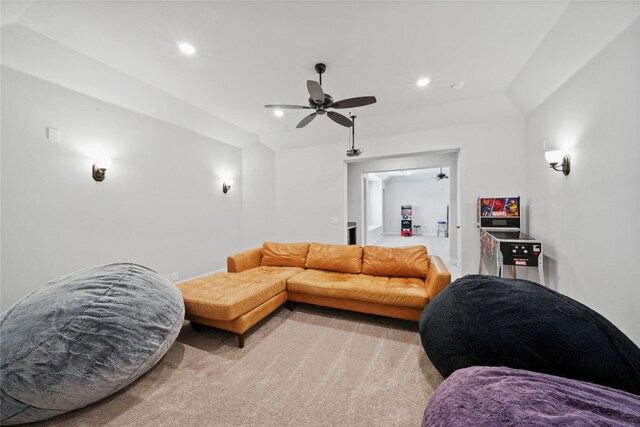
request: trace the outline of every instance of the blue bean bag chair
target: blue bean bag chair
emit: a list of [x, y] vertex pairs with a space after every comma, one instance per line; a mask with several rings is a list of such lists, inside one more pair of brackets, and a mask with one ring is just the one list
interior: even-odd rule
[[130, 384], [158, 362], [175, 340], [183, 324], [184, 308], [182, 295], [174, 285], [151, 270], [135, 264], [112, 264], [80, 271], [47, 283], [14, 305], [0, 317], [0, 423], [4, 425], [18, 424], [43, 420], [83, 407], [104, 398]]
[[440, 385], [430, 400], [424, 414], [422, 423], [422, 427], [468, 426], [541, 426], [640, 426], [640, 396], [594, 384], [528, 371], [508, 368], [484, 367], [471, 367], [456, 371]]
[[595, 383], [640, 395], [640, 348], [603, 316], [570, 298], [534, 282], [479, 275], [468, 275], [452, 283], [427, 305], [421, 316], [419, 329], [423, 347], [437, 370], [446, 378], [458, 369], [474, 366], [501, 366], [538, 372]]

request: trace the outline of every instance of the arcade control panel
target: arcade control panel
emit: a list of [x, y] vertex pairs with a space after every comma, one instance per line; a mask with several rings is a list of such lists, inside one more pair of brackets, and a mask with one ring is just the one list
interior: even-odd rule
[[500, 249], [503, 259], [503, 264], [506, 265], [525, 266], [538, 267], [538, 261], [542, 248], [542, 243], [533, 241], [535, 242], [500, 242]]

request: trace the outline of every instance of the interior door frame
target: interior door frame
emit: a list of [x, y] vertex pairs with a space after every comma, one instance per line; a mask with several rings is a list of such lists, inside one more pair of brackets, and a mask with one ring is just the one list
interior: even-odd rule
[[361, 173], [361, 182], [362, 188], [361, 192], [362, 196], [361, 207], [362, 229], [360, 233], [361, 237], [361, 246], [366, 246], [367, 242], [368, 232], [368, 181], [366, 173]]

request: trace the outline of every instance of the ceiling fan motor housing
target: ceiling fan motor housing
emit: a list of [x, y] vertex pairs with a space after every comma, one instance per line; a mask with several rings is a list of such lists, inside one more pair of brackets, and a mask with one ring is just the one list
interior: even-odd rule
[[321, 107], [328, 108], [332, 105], [334, 101], [332, 96], [328, 94], [325, 93], [324, 103], [320, 104], [316, 103], [311, 97], [308, 99], [309, 103], [310, 106], [314, 108]]

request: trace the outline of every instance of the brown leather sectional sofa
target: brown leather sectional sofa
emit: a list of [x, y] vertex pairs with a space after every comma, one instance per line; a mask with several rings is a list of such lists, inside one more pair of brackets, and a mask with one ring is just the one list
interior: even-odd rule
[[227, 259], [227, 273], [220, 273], [178, 284], [184, 298], [187, 318], [196, 331], [205, 325], [238, 333], [240, 347], [244, 346], [244, 333], [250, 328], [287, 301], [293, 301], [417, 321], [427, 303], [450, 283], [452, 277], [438, 256], [429, 256], [424, 245], [401, 248], [387, 248], [368, 246], [297, 243], [287, 244], [266, 242], [262, 247], [235, 254]]

